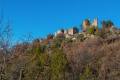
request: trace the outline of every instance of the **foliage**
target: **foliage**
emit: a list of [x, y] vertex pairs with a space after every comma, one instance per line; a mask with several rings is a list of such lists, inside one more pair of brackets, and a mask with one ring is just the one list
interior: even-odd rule
[[102, 21], [101, 23], [103, 28], [106, 28], [114, 26], [112, 25], [114, 24], [110, 21]]
[[106, 34], [104, 30], [102, 29], [100, 29], [95, 32], [97, 32], [96, 35], [97, 33], [100, 38], [105, 38], [106, 36]]
[[52, 34], [48, 34], [47, 37], [47, 39], [53, 39], [54, 35]]
[[56, 39], [54, 43], [52, 45], [53, 48], [59, 48], [60, 47], [62, 42], [64, 39]]
[[105, 32], [104, 29], [102, 29], [98, 27], [90, 27], [92, 28], [88, 28], [88, 30], [87, 30], [89, 34], [95, 34], [99, 36], [97, 37], [104, 38], [105, 38], [106, 34], [105, 36]]
[[85, 19], [85, 25], [90, 25], [90, 23], [89, 19]]
[[100, 30], [100, 28], [99, 27], [95, 27], [95, 33], [94, 34], [98, 35]]
[[92, 79], [94, 76], [92, 72], [92, 70], [88, 64], [87, 64], [83, 74], [80, 74], [80, 80], [85, 80]]
[[94, 34], [95, 32], [95, 28], [93, 27], [89, 28], [88, 28], [87, 32], [90, 34]]
[[68, 64], [68, 62], [65, 54], [63, 54], [65, 53], [58, 50], [55, 50], [52, 57], [52, 61], [50, 62], [52, 62], [51, 66], [52, 70], [52, 79], [55, 80], [62, 80], [60, 79], [64, 78], [64, 74], [67, 68]]
[[33, 40], [32, 43], [39, 43], [40, 42], [39, 39], [37, 39], [37, 38]]
[[106, 26], [110, 27], [114, 25], [113, 24], [111, 21], [107, 21], [105, 22]]
[[26, 66], [30, 68], [26, 70], [24, 70], [24, 72], [25, 80], [37, 80], [35, 79], [39, 80], [37, 79], [41, 80], [45, 79], [46, 80], [48, 79], [59, 80], [63, 78], [64, 78], [64, 71], [65, 73], [67, 69], [66, 69], [68, 65], [68, 62], [65, 54], [63, 53], [65, 52], [63, 52], [58, 49], [54, 49], [53, 57], [52, 55], [50, 58], [49, 54], [46, 53], [44, 47], [45, 46], [40, 46], [40, 45], [38, 46], [33, 50], [29, 53], [32, 55], [30, 55], [31, 57], [34, 56], [36, 57], [30, 62]]
[[66, 44], [71, 43], [73, 41], [71, 39], [67, 38], [63, 40], [63, 43]]
[[54, 38], [57, 39], [65, 38], [65, 34], [61, 33], [59, 34]]
[[95, 30], [99, 29], [99, 27], [97, 26], [95, 26]]
[[45, 46], [39, 46], [41, 45], [38, 46], [33, 50], [30, 52], [31, 56], [31, 57], [35, 56], [33, 60], [30, 62], [29, 63], [27, 66], [28, 66], [31, 68], [24, 71], [25, 80], [35, 80], [40, 78], [41, 76], [41, 79], [40, 80], [47, 78], [48, 79], [50, 75], [49, 73], [51, 69], [50, 68], [50, 59], [49, 55], [45, 52]]
[[80, 39], [84, 38], [84, 35], [83, 34], [79, 34], [75, 37], [78, 39]]
[[96, 26], [96, 27], [87, 28], [89, 29], [87, 30], [89, 34], [93, 34], [97, 35], [101, 38], [103, 38], [105, 35], [105, 31], [102, 29]]

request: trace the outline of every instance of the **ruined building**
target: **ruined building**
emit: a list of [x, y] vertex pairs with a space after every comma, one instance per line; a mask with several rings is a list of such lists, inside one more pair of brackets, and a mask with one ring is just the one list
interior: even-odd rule
[[[64, 34], [65, 38], [71, 38], [74, 42], [76, 39], [76, 37], [78, 34], [80, 34], [84, 35], [84, 38], [91, 38], [89, 37], [94, 38], [98, 36], [95, 34], [89, 34], [87, 30], [88, 30], [88, 28], [94, 27], [98, 27], [98, 19], [97, 18], [95, 19], [90, 23], [90, 20], [89, 19], [85, 19], [82, 24], [82, 31], [79, 33], [79, 31], [80, 30], [75, 27], [69, 28], [69, 30], [65, 29], [60, 29], [56, 32], [55, 33], [55, 37], [52, 39], [55, 39], [57, 35], [62, 34]], [[120, 37], [120, 29], [115, 28], [112, 22], [110, 21], [104, 21], [104, 25], [103, 23], [102, 28], [104, 28], [105, 32], [107, 32], [107, 35], [111, 37], [114, 37], [119, 35]], [[40, 42], [44, 40], [46, 40], [46, 38], [42, 39], [40, 37], [39, 41], [40, 39]], [[105, 28], [104, 26], [105, 24]]]
[[96, 19], [98, 18], [94, 19], [90, 25], [92, 27], [98, 26], [98, 19]]
[[87, 30], [89, 28], [90, 24], [90, 20], [88, 19], [87, 19], [83, 21], [82, 26], [82, 30]]
[[[74, 36], [74, 34], [79, 33], [79, 30], [75, 27], [71, 27], [73, 28], [69, 28], [69, 30], [64, 29], [60, 29], [56, 32], [55, 33], [55, 38], [57, 35], [63, 33], [61, 34], [65, 34], [65, 37], [68, 38], [73, 38]], [[98, 26], [98, 19], [97, 18], [93, 20], [91, 24], [89, 19], [84, 20], [82, 24], [82, 29], [81, 33], [85, 35], [86, 36], [88, 36], [87, 30], [88, 28]]]
[[98, 26], [98, 19], [97, 18], [93, 20], [91, 24], [89, 19], [84, 20], [82, 24], [82, 30], [87, 30], [88, 28]]
[[89, 19], [85, 19], [82, 24], [82, 31], [78, 34], [83, 34], [85, 38], [86, 37], [90, 37], [92, 36], [88, 34], [87, 29], [91, 27], [95, 27], [98, 26], [98, 19], [97, 18], [95, 19], [90, 23], [90, 20]]
[[[91, 28], [91, 27], [98, 27], [98, 19], [97, 18], [92, 21], [91, 24], [89, 19], [86, 19], [83, 21], [83, 23], [82, 23], [82, 31], [79, 33], [79, 30], [76, 27], [69, 28], [69, 30], [66, 30], [66, 29], [59, 29], [57, 32], [55, 32], [55, 38], [57, 35], [62, 33], [62, 34], [65, 34], [65, 38], [71, 38], [71, 39], [75, 39], [76, 37], [75, 37], [76, 35], [74, 34], [79, 33], [79, 34], [83, 34], [84, 35], [84, 37], [88, 38], [87, 37], [93, 37], [94, 38], [94, 37], [97, 37], [97, 35], [94, 35], [94, 34], [89, 34], [87, 30], [88, 30], [88, 28]], [[117, 36], [118, 34], [120, 34], [120, 30], [119, 29], [114, 28], [114, 25], [112, 24], [112, 22], [109, 21], [105, 22], [106, 25], [105, 25], [106, 28], [104, 28], [105, 29], [105, 31], [108, 31], [107, 34], [111, 36]], [[108, 25], [109, 27], [106, 27]], [[110, 24], [110, 26], [108, 24]], [[112, 25], [111, 25], [112, 24]]]
[[60, 29], [56, 32], [55, 33], [55, 37], [60, 34], [62, 33], [65, 34], [66, 38], [69, 36], [73, 36], [74, 34], [79, 33], [79, 29], [75, 28], [77, 27], [71, 27], [73, 28], [69, 28], [69, 30], [64, 29]]

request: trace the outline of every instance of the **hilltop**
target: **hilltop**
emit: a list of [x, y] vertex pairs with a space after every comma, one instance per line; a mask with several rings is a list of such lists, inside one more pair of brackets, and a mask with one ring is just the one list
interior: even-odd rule
[[110, 21], [104, 21], [100, 24], [102, 24], [102, 28], [98, 27], [98, 19], [94, 19], [91, 24], [89, 19], [85, 19], [87, 20], [84, 20], [80, 28], [82, 30], [79, 34], [79, 30], [75, 27], [70, 28], [69, 30], [64, 29], [60, 29], [56, 32], [55, 33], [55, 37], [53, 34], [49, 34], [48, 33], [47, 38], [40, 39], [42, 38], [34, 39], [31, 43], [25, 42], [15, 45], [7, 52], [11, 54], [6, 57], [6, 60], [4, 60], [4, 51], [2, 48], [0, 51], [1, 55], [0, 56], [1, 57], [0, 61], [0, 78], [3, 80], [119, 80], [120, 78], [120, 49], [120, 29], [114, 27], [114, 24]]
[[[105, 21], [101, 22], [102, 26], [102, 28], [98, 27], [98, 19], [97, 18], [93, 20], [91, 24], [89, 19], [85, 19], [80, 27], [81, 31], [79, 34], [79, 29], [76, 28], [78, 27], [73, 27], [68, 29], [70, 30], [64, 29], [60, 29], [56, 32], [55, 33], [55, 37], [53, 34], [49, 34], [48, 39], [50, 35], [52, 36], [51, 39], [54, 39], [61, 36], [61, 37], [65, 38], [69, 38], [75, 41], [77, 38], [83, 36], [81, 37], [88, 38], [101, 38], [99, 37], [104, 38], [102, 37], [107, 38], [109, 38], [107, 37], [112, 38], [119, 37], [120, 35], [120, 29], [114, 27], [114, 24], [110, 21]], [[42, 42], [43, 39], [40, 38], [40, 42]]]

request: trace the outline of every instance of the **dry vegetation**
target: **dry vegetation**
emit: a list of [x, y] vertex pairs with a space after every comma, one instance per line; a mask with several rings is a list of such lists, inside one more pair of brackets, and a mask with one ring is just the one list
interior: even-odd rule
[[[102, 26], [106, 28], [103, 35], [103, 31], [104, 30], [100, 29], [101, 31], [97, 33], [97, 29], [95, 30], [94, 28], [89, 30], [92, 34], [98, 33], [97, 34], [101, 37], [97, 38], [84, 38], [84, 36], [78, 34], [77, 39], [76, 41], [72, 41], [71, 39], [65, 38], [65, 34], [60, 34], [56, 36], [57, 37], [53, 39], [54, 36], [52, 34], [48, 34], [46, 39], [45, 37], [40, 43], [39, 39], [35, 39], [30, 43], [31, 36], [30, 32], [28, 36], [23, 36], [27, 39], [20, 43], [11, 46], [12, 30], [11, 25], [10, 27], [10, 23], [8, 20], [7, 26], [3, 26], [2, 21], [3, 20], [1, 17], [0, 23], [1, 27], [0, 28], [0, 80], [120, 80], [120, 37], [117, 36], [113, 38], [109, 38], [107, 28], [108, 28], [114, 24], [110, 21], [104, 22], [102, 22]], [[86, 25], [89, 25], [89, 22], [87, 21]]]
[[[47, 45], [41, 42], [41, 44], [36, 38], [28, 47], [28, 44], [24, 42], [24, 43], [16, 45], [12, 51], [10, 52], [14, 54], [13, 56], [17, 56], [15, 58], [10, 61], [9, 60], [9, 65], [13, 66], [11, 67], [6, 66], [9, 68], [10, 68], [10, 72], [11, 74], [6, 79], [10, 80], [8, 79], [16, 80], [21, 78], [21, 80], [30, 80], [29, 77], [31, 77], [31, 80], [35, 80], [35, 77], [33, 76], [39, 77], [36, 79], [40, 80], [43, 79], [56, 80], [56, 76], [60, 75], [58, 80], [62, 79], [63, 80], [87, 80], [85, 79], [94, 80], [119, 80], [120, 78], [120, 52], [120, 43], [119, 39], [114, 40], [106, 39], [108, 40], [97, 38], [92, 38], [86, 39], [83, 41], [78, 40], [74, 42], [73, 42], [68, 39], [65, 39], [61, 38], [63, 39], [49, 40], [45, 40], [49, 42], [51, 41], [52, 43], [47, 44]], [[37, 65], [34, 63], [41, 61], [42, 58], [46, 57], [41, 54], [48, 54], [52, 59], [53, 57], [54, 56], [59, 57], [60, 55], [56, 56], [58, 55], [54, 55], [57, 49], [57, 54], [59, 54], [59, 50], [60, 52], [61, 56], [62, 55], [61, 51], [63, 51], [66, 56], [67, 62], [68, 60], [67, 66], [64, 64], [66, 67], [63, 67], [63, 64], [58, 64], [61, 65], [61, 68], [58, 68], [58, 72], [61, 69], [65, 71], [63, 72], [58, 73], [54, 72], [59, 75], [56, 75], [52, 72], [47, 73], [43, 71], [41, 72], [35, 72], [40, 74], [38, 75], [37, 75], [34, 73], [25, 72], [28, 71], [34, 70], [36, 71], [35, 67], [37, 68]], [[54, 60], [49, 59], [49, 57], [45, 59], [48, 59], [50, 60], [44, 63], [46, 66], [50, 67], [50, 70], [54, 70], [53, 68], [48, 65], [54, 65], [54, 64], [50, 62]], [[34, 52], [34, 49], [40, 50], [40, 52]], [[44, 72], [47, 75], [42, 76]], [[49, 71], [49, 68], [47, 69], [43, 69]], [[42, 47], [38, 47], [39, 44]], [[39, 67], [37, 70], [41, 70]], [[42, 56], [44, 57], [40, 58], [40, 56]], [[55, 72], [57, 69], [56, 67]], [[33, 52], [30, 51], [33, 50]], [[44, 60], [44, 59], [42, 60], [43, 62]], [[54, 74], [54, 77], [53, 75], [51, 74]], [[2, 62], [1, 65], [2, 67]], [[42, 62], [41, 65], [43, 64]], [[38, 66], [41, 67], [43, 66]], [[41, 79], [40, 77], [41, 75]]]

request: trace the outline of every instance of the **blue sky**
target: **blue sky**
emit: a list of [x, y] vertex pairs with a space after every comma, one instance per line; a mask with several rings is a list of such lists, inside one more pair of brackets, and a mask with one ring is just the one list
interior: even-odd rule
[[[16, 41], [22, 34], [27, 34], [30, 30], [35, 38], [43, 37], [47, 37], [45, 36], [50, 33], [54, 34], [58, 29], [63, 29], [61, 28], [68, 29], [71, 27], [79, 27], [79, 25], [81, 25], [84, 19], [90, 19], [91, 21], [95, 18], [98, 18], [99, 22], [99, 27], [101, 26], [100, 23], [100, 21], [106, 20], [104, 21], [111, 20], [114, 24], [115, 26], [119, 27], [120, 25], [120, 0], [4, 0], [4, 22], [7, 22], [8, 18], [9, 20], [13, 20], [12, 27], [14, 27], [14, 37]], [[2, 0], [0, 0], [0, 11], [2, 8]]]

